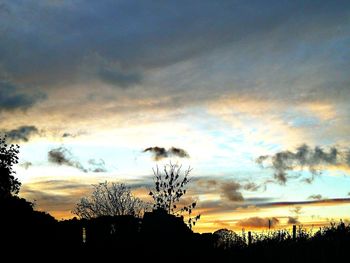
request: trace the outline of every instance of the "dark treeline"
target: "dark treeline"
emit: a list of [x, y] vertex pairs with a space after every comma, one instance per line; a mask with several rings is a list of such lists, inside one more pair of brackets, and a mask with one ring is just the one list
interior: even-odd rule
[[152, 209], [145, 209], [141, 216], [134, 208], [140, 208], [139, 200], [132, 197], [124, 185], [114, 185], [114, 189], [126, 200], [131, 200], [134, 205], [129, 207], [128, 213], [110, 215], [87, 213], [85, 207], [93, 207], [88, 199], [83, 199], [77, 211], [81, 216], [81, 220], [76, 218], [62, 221], [58, 221], [47, 213], [35, 211], [33, 204], [17, 196], [21, 184], [14, 176], [12, 166], [17, 163], [18, 148], [6, 145], [3, 138], [0, 147], [0, 249], [0, 262], [9, 262], [8, 257], [14, 259], [23, 257], [28, 260], [47, 261], [69, 260], [78, 262], [95, 259], [101, 262], [105, 260], [127, 262], [185, 262], [189, 261], [204, 262], [237, 262], [241, 261], [284, 262], [333, 262], [340, 260], [347, 259], [350, 246], [350, 227], [342, 222], [322, 228], [313, 235], [300, 228], [296, 231], [295, 235], [283, 230], [270, 232], [264, 235], [238, 235], [228, 229], [222, 229], [213, 233], [195, 234], [190, 227], [201, 217], [197, 216], [191, 218], [191, 213], [195, 206], [195, 202], [179, 210], [188, 213], [186, 223], [184, 217], [177, 212], [175, 204], [185, 192], [183, 187], [189, 180], [187, 179], [190, 169], [186, 170], [184, 177], [179, 176], [179, 170], [174, 166], [170, 166], [170, 170], [166, 170], [163, 178], [159, 170], [155, 170], [155, 189], [150, 193], [155, 201]]

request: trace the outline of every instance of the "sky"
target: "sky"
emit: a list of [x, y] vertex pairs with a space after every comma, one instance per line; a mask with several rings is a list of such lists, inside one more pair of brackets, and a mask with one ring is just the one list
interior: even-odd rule
[[93, 184], [106, 181], [126, 183], [136, 196], [149, 200], [148, 192], [152, 187], [152, 168], [172, 163], [192, 168], [186, 201], [197, 201], [197, 211], [202, 217], [193, 230], [200, 232], [211, 232], [217, 229], [266, 229], [269, 218], [274, 228], [288, 228], [293, 224], [318, 227], [331, 221], [350, 220], [350, 64], [350, 1], [282, 1], [162, 1], [22, 0], [0, 1], [0, 133], [6, 134], [9, 141], [20, 145], [20, 161], [15, 170], [22, 184], [20, 196], [34, 202], [36, 209], [47, 211], [58, 219], [74, 218], [72, 211], [81, 198], [91, 193]]

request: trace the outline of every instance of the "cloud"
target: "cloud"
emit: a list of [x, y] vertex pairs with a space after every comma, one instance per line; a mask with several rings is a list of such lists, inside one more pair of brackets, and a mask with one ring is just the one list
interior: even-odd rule
[[222, 200], [233, 202], [239, 202], [243, 201], [248, 204], [265, 202], [272, 199], [268, 197], [261, 198], [257, 197], [244, 198], [244, 197], [241, 191], [243, 190], [253, 192], [257, 191], [262, 186], [252, 182], [239, 182], [234, 180], [220, 179], [210, 179], [210, 177], [206, 177], [198, 178], [198, 177], [193, 180], [195, 180], [195, 184], [192, 189], [192, 193], [200, 195], [204, 193], [206, 194], [215, 195], [220, 194]]
[[254, 205], [260, 203], [264, 203], [272, 201], [276, 199], [277, 198], [269, 197], [248, 197], [250, 198], [246, 198], [243, 200], [247, 203], [253, 203]]
[[147, 148], [142, 152], [151, 152], [153, 155], [153, 159], [156, 161], [166, 158], [175, 156], [176, 157], [183, 158], [187, 158], [191, 157], [189, 155], [184, 149], [173, 147], [167, 150], [165, 148], [156, 146], [157, 147], [151, 147]]
[[278, 225], [281, 222], [275, 217], [269, 218], [253, 217], [249, 217], [251, 218], [242, 219], [236, 222], [236, 225], [240, 227], [253, 228], [269, 228], [269, 226], [272, 228]]
[[113, 85], [117, 87], [126, 88], [130, 86], [133, 86], [137, 84], [141, 83], [142, 77], [143, 76], [139, 73], [131, 72], [123, 72], [117, 69], [103, 67], [99, 69], [98, 73], [98, 77], [105, 82]]
[[[58, 219], [61, 219], [61, 215], [71, 217], [71, 211], [76, 203], [77, 203], [82, 196], [91, 191], [91, 186], [84, 185], [78, 184], [74, 184], [67, 182], [53, 182], [41, 182], [36, 185], [35, 184], [27, 185], [23, 185], [20, 191], [20, 195], [30, 201], [34, 202], [36, 209], [39, 210], [48, 212], [54, 216]], [[58, 184], [56, 188], [56, 183]], [[66, 186], [63, 184], [67, 184]]]
[[85, 131], [80, 131], [76, 132], [65, 132], [62, 134], [62, 138], [75, 138], [80, 136], [83, 135], [87, 134], [87, 132]]
[[[271, 202], [256, 204], [257, 207], [281, 207], [300, 206], [313, 205], [328, 206], [342, 204], [350, 203], [350, 198], [334, 198], [332, 199], [313, 200], [303, 201], [298, 201], [278, 202]], [[296, 214], [301, 213], [300, 211], [301, 207], [296, 207], [291, 210], [291, 212]]]
[[261, 185], [259, 185], [253, 182], [249, 182], [243, 185], [244, 190], [252, 191], [256, 191], [260, 189]]
[[66, 133], [63, 133], [62, 137], [65, 138], [67, 137], [71, 137], [75, 138], [77, 136], [75, 134], [64, 132]]
[[76, 160], [74, 160], [74, 158], [72, 154], [69, 150], [64, 147], [58, 147], [60, 148], [51, 149], [48, 153], [48, 161], [51, 163], [59, 165], [64, 165], [76, 168], [84, 172], [87, 172], [88, 170], [84, 168], [80, 162]]
[[5, 132], [6, 135], [9, 140], [10, 141], [14, 142], [18, 142], [22, 141], [24, 142], [28, 142], [31, 136], [39, 134], [39, 132], [38, 128], [32, 125], [28, 125], [30, 126], [21, 126], [15, 129], [10, 130]]
[[196, 178], [196, 183], [199, 187], [209, 189], [215, 188], [219, 185], [219, 181], [215, 179], [200, 178]]
[[[20, 3], [13, 1], [3, 4], [0, 20], [2, 40], [0, 44], [0, 63], [2, 70], [16, 80], [42, 86], [57, 86], [58, 82], [72, 85], [61, 85], [61, 89], [69, 89], [78, 82], [89, 80], [106, 82], [118, 87], [127, 87], [149, 81], [151, 75], [156, 71], [176, 65], [180, 62], [197, 61], [215, 52], [221, 53], [226, 48], [233, 56], [229, 59], [229, 81], [215, 86], [227, 94], [232, 90], [236, 93], [244, 92], [248, 89], [257, 96], [304, 99], [307, 95], [326, 98], [348, 96], [346, 81], [348, 61], [340, 58], [349, 56], [348, 50], [343, 47], [346, 43], [349, 3], [342, 1], [335, 3], [316, 3], [301, 1], [280, 2], [272, 1], [255, 1], [247, 3], [243, 1], [214, 2], [209, 0], [189, 2], [161, 4], [147, 1], [137, 4], [125, 1], [89, 1], [83, 5], [78, 1], [62, 1], [62, 4], [49, 4], [44, 1], [27, 1]], [[180, 88], [188, 83], [182, 82], [188, 78], [178, 79], [180, 73], [170, 68], [168, 74], [176, 77], [176, 81], [180, 85], [169, 85], [169, 81], [159, 84], [166, 95], [173, 94], [179, 95], [189, 103], [193, 102], [193, 97], [200, 95], [204, 102], [213, 95], [212, 84], [201, 86], [201, 91]], [[193, 72], [184, 71], [196, 80], [203, 76], [205, 82], [211, 82], [215, 67], [204, 59], [203, 64]], [[141, 96], [153, 96], [160, 90], [152, 90], [156, 86], [152, 80], [146, 91], [142, 88]], [[262, 61], [270, 66], [272, 58], [276, 58], [271, 71], [260, 71]], [[309, 71], [317, 70], [318, 81], [311, 81], [309, 86], [305, 85], [310, 79]], [[221, 65], [225, 65], [225, 54], [217, 61]], [[264, 75], [271, 82], [261, 85], [265, 80]], [[306, 94], [297, 92], [302, 86]], [[300, 43], [303, 43], [303, 52], [300, 52]], [[285, 74], [286, 60], [289, 67]], [[299, 56], [307, 56], [307, 61]], [[232, 82], [240, 84], [225, 85]], [[180, 100], [174, 99], [172, 105]], [[332, 82], [332, 89], [328, 88]]]
[[174, 147], [171, 147], [168, 151], [169, 155], [172, 156], [176, 156], [182, 158], [188, 158], [190, 157], [188, 153], [183, 149]]
[[23, 185], [24, 189], [21, 188], [21, 193], [27, 191], [31, 189], [45, 189], [45, 191], [49, 191], [58, 192], [56, 191], [71, 192], [77, 190], [85, 192], [86, 191], [91, 188], [91, 184], [83, 183], [79, 181], [69, 180], [62, 180], [54, 179], [50, 180], [45, 180], [33, 182]]
[[9, 111], [18, 109], [23, 110], [27, 109], [46, 97], [42, 93], [34, 92], [32, 94], [28, 94], [22, 91], [19, 86], [8, 81], [2, 80], [0, 74], [0, 111]]
[[268, 162], [269, 164], [267, 167], [274, 169], [274, 178], [279, 184], [283, 185], [292, 177], [288, 175], [288, 171], [301, 170], [307, 167], [312, 177], [302, 179], [306, 182], [310, 183], [314, 180], [315, 176], [321, 173], [322, 169], [326, 169], [330, 167], [337, 167], [341, 168], [343, 167], [350, 168], [350, 153], [349, 149], [339, 149], [334, 146], [329, 148], [328, 151], [323, 149], [322, 147], [317, 146], [313, 149], [307, 145], [303, 144], [297, 148], [295, 152], [289, 151], [285, 151], [279, 152], [273, 155], [266, 156], [268, 155], [261, 156], [256, 159], [256, 162], [264, 168], [264, 163]]
[[28, 162], [24, 162], [20, 164], [20, 166], [26, 169], [26, 170], [33, 165], [32, 162], [30, 162], [26, 161]]
[[23, 196], [25, 196], [30, 200], [31, 200], [40, 205], [40, 207], [44, 207], [49, 210], [60, 208], [67, 209], [67, 205], [74, 205], [78, 199], [79, 197], [74, 198], [74, 197], [67, 195], [59, 195], [38, 190], [23, 189], [25, 190], [21, 191]]
[[71, 151], [66, 148], [62, 146], [61, 147], [53, 149], [51, 149], [48, 153], [48, 161], [51, 163], [59, 165], [64, 165], [76, 168], [80, 170], [85, 173], [89, 172], [98, 173], [102, 173], [107, 172], [107, 170], [105, 166], [105, 163], [103, 159], [89, 159], [88, 162], [89, 167], [84, 167], [81, 162], [80, 162], [72, 155]]
[[158, 146], [154, 147], [151, 147], [147, 148], [142, 152], [151, 152], [153, 155], [154, 160], [156, 160], [157, 161], [168, 157], [168, 152], [165, 148], [161, 147], [157, 147]]
[[323, 199], [322, 195], [320, 194], [316, 194], [315, 195], [311, 195], [307, 198], [309, 199], [314, 200], [319, 200]]
[[230, 201], [236, 202], [237, 201], [243, 201], [244, 199], [242, 193], [238, 191], [241, 189], [242, 185], [236, 182], [225, 182], [227, 183], [223, 183], [221, 187], [222, 191], [222, 196]]
[[99, 160], [93, 159], [91, 159], [87, 162], [92, 166], [88, 169], [91, 171], [95, 173], [100, 173], [107, 172], [107, 170], [105, 166], [105, 161], [102, 159], [97, 159]]
[[300, 222], [298, 218], [299, 217], [288, 217], [288, 219], [287, 223], [290, 224], [300, 224]]

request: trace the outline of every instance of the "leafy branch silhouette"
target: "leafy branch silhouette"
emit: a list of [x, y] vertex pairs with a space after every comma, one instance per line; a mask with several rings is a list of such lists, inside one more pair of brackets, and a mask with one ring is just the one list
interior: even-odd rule
[[161, 209], [165, 210], [168, 214], [172, 214], [178, 216], [182, 216], [183, 214], [187, 214], [187, 224], [191, 229], [200, 218], [200, 214], [192, 217], [192, 211], [196, 206], [196, 202], [193, 202], [187, 205], [180, 207], [180, 203], [181, 199], [186, 193], [186, 185], [190, 182], [189, 175], [193, 168], [189, 167], [182, 172], [182, 165], [175, 164], [171, 163], [165, 165], [161, 171], [157, 165], [153, 170], [154, 176], [154, 180], [155, 188], [148, 194], [153, 197], [154, 202], [153, 209]]

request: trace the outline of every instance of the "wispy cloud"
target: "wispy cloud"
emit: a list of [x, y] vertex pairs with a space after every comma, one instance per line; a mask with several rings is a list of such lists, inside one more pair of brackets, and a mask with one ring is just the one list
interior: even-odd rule
[[346, 204], [350, 203], [350, 198], [335, 198], [331, 199], [314, 200], [302, 201], [298, 201], [278, 202], [268, 202], [264, 203], [256, 204], [257, 207], [288, 207], [297, 206], [316, 205], [331, 205]]
[[[279, 152], [273, 155], [264, 155], [257, 158], [256, 162], [264, 168], [272, 168], [274, 171], [274, 179], [280, 184], [286, 184], [286, 183], [290, 177], [288, 174], [289, 171], [300, 170], [307, 168], [312, 176], [302, 180], [308, 183], [312, 183], [316, 175], [320, 174], [322, 170], [331, 167], [345, 167], [350, 168], [350, 149], [339, 149], [336, 147], [330, 147], [328, 151], [318, 146], [312, 148], [305, 144], [303, 144], [297, 148], [295, 152], [289, 151], [285, 151]], [[264, 166], [267, 162], [268, 166]]]
[[258, 184], [257, 184], [253, 182], [249, 182], [243, 185], [243, 187], [244, 190], [252, 191], [256, 191], [260, 189], [263, 186]]
[[264, 198], [254, 197], [244, 198], [242, 191], [256, 192], [261, 189], [262, 185], [251, 182], [241, 182], [236, 180], [228, 179], [221, 179], [199, 178], [195, 178], [195, 185], [193, 186], [192, 193], [200, 195], [204, 193], [214, 195], [219, 195], [223, 202], [228, 203], [226, 202], [233, 203], [242, 203], [243, 201], [248, 204], [255, 203], [260, 203], [271, 199], [264, 196]]
[[90, 159], [87, 163], [91, 166], [89, 167], [84, 167], [80, 161], [78, 161], [76, 157], [74, 157], [70, 150], [62, 146], [57, 148], [51, 149], [48, 153], [48, 161], [51, 163], [58, 165], [64, 165], [76, 168], [80, 170], [85, 173], [87, 172], [102, 173], [107, 171], [104, 160], [100, 159], [98, 160], [94, 159]]
[[241, 227], [252, 228], [267, 228], [271, 227], [271, 228], [275, 227], [280, 223], [279, 219], [275, 217], [269, 218], [253, 217], [249, 217], [251, 218], [242, 219], [236, 222], [236, 225]]
[[100, 173], [107, 172], [107, 170], [105, 166], [105, 161], [102, 159], [97, 159], [99, 160], [93, 159], [91, 159], [87, 162], [93, 167], [89, 169], [91, 171], [96, 173]]

